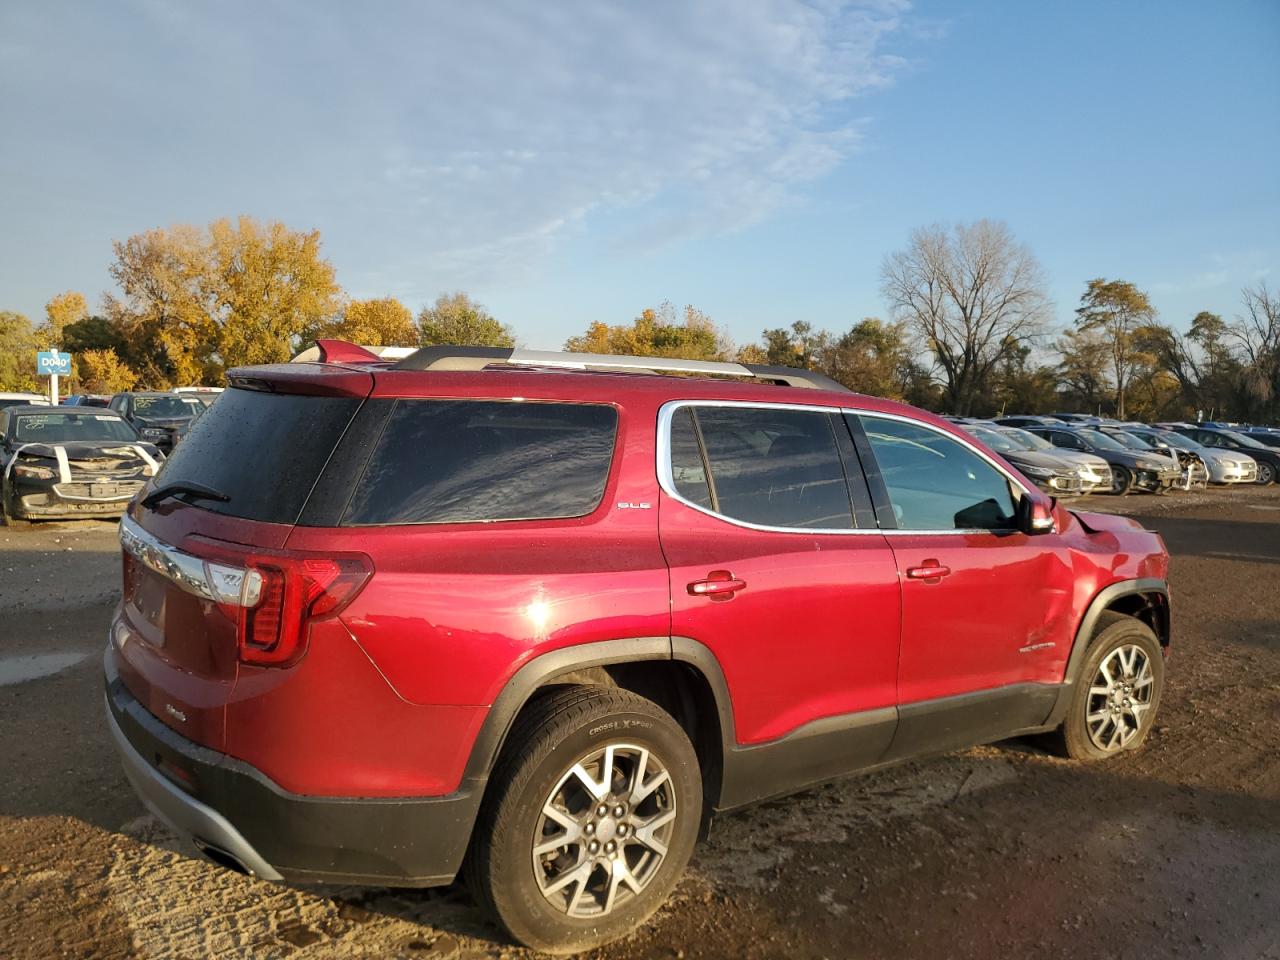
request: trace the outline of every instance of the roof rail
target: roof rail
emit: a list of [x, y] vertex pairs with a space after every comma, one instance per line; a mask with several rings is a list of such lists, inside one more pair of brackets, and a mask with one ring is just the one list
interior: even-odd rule
[[822, 373], [782, 366], [621, 355], [579, 353], [471, 346], [433, 346], [422, 348], [394, 364], [392, 370], [476, 371], [498, 364], [581, 370], [627, 371], [641, 373], [675, 372], [762, 379], [790, 386], [848, 392], [847, 388]]

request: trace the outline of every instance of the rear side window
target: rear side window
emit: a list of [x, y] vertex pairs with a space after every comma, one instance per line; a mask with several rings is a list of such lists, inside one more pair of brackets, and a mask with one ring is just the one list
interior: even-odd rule
[[828, 414], [772, 408], [691, 406], [677, 409], [671, 421], [671, 476], [680, 497], [733, 519], [766, 526], [808, 529], [851, 529], [855, 525], [843, 466]]
[[225, 390], [219, 402], [195, 421], [186, 437], [173, 450], [156, 481], [157, 486], [187, 480], [211, 487], [230, 498], [225, 502], [203, 499], [196, 501], [201, 508], [241, 518], [276, 523], [295, 523], [328, 457], [361, 403], [361, 399], [345, 397], [319, 397], [232, 389]]
[[617, 431], [617, 412], [607, 405], [501, 401], [397, 400], [345, 512], [343, 525], [378, 525], [570, 518], [588, 515], [600, 505], [607, 480]]
[[1015, 513], [1012, 492], [1007, 478], [989, 463], [963, 444], [934, 430], [901, 421], [862, 416], [861, 421], [892, 505], [899, 530], [1007, 529], [1014, 526]]

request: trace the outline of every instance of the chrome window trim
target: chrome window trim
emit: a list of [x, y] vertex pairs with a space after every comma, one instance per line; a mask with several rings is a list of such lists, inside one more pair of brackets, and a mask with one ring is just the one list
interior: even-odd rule
[[893, 420], [924, 428], [956, 442], [978, 456], [1008, 480], [1016, 497], [1031, 496], [1025, 484], [980, 449], [965, 439], [921, 420], [896, 414], [866, 411], [847, 407], [751, 401], [682, 400], [664, 402], [659, 411], [657, 429], [656, 458], [657, 475], [660, 487], [671, 498], [688, 507], [715, 519], [742, 528], [759, 531], [791, 534], [804, 533], [820, 535], [860, 535], [877, 534], [885, 536], [940, 535], [996, 535], [997, 531], [979, 528], [951, 529], [885, 529], [878, 526], [865, 529], [784, 527], [757, 524], [718, 513], [684, 498], [677, 490], [671, 467], [670, 448], [671, 422], [676, 411], [684, 407], [722, 407], [796, 411]]
[[170, 580], [181, 589], [203, 599], [214, 601], [214, 594], [207, 580], [204, 561], [180, 550], [146, 532], [127, 515], [120, 520], [119, 537], [121, 546], [145, 566]]

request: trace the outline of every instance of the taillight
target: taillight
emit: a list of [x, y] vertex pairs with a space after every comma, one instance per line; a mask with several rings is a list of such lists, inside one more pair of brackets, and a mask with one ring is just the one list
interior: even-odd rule
[[304, 654], [309, 622], [337, 614], [357, 595], [372, 574], [372, 566], [366, 557], [326, 558], [279, 556], [253, 556], [234, 567], [218, 563], [207, 563], [209, 580], [220, 605], [236, 617], [239, 658], [242, 662], [267, 666], [288, 666]]

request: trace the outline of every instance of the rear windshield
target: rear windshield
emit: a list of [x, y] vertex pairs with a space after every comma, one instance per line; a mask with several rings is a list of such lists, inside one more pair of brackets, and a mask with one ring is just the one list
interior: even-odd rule
[[227, 502], [205, 499], [196, 501], [201, 508], [240, 518], [279, 523], [295, 523], [329, 455], [359, 407], [361, 399], [346, 397], [319, 397], [230, 389], [194, 423], [186, 438], [175, 447], [156, 482], [157, 486], [186, 481], [206, 485], [228, 496]]
[[609, 472], [617, 427], [617, 413], [612, 407], [597, 404], [456, 400], [401, 400], [397, 400], [342, 519], [345, 525], [407, 524], [567, 518], [588, 515], [600, 504]]
[[85, 441], [112, 441], [133, 442], [138, 439], [136, 431], [124, 420], [114, 415], [100, 414], [83, 414], [52, 413], [35, 415], [23, 415], [16, 417], [13, 430], [13, 439], [20, 443], [51, 443]]

